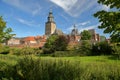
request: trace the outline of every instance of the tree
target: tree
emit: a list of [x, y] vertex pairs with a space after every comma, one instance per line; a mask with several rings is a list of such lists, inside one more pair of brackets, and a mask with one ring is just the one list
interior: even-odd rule
[[58, 36], [59, 35], [54, 35], [50, 36], [47, 40], [46, 45], [45, 43], [44, 48], [43, 50], [45, 54], [52, 53], [55, 51], [62, 51], [66, 50], [67, 46], [68, 46], [68, 42], [69, 42], [67, 38], [68, 37], [66, 37], [62, 35]]
[[65, 51], [68, 45], [69, 41], [66, 36], [62, 35], [58, 36], [59, 37], [55, 40], [54, 45], [56, 50], [59, 51]]
[[43, 51], [45, 54], [52, 53], [55, 51], [55, 45], [54, 44], [55, 40], [59, 37], [56, 35], [51, 35], [47, 40], [47, 41], [44, 46]]
[[97, 27], [99, 28], [102, 29], [104, 29], [104, 33], [110, 33], [111, 40], [114, 42], [120, 42], [120, 0], [98, 0], [98, 3], [105, 5], [110, 6], [110, 9], [114, 9], [112, 8], [116, 9], [114, 11], [110, 10], [112, 11], [107, 11], [101, 10], [103, 11], [98, 11], [98, 12], [93, 15], [99, 19], [99, 22], [101, 22], [101, 25]]
[[78, 45], [78, 49], [76, 50], [80, 55], [84, 56], [89, 55], [87, 56], [91, 55], [91, 48], [92, 48], [91, 44], [89, 40], [82, 40], [79, 46]]
[[100, 36], [100, 41], [103, 42], [101, 41], [106, 41], [106, 37], [104, 36]]
[[90, 40], [92, 36], [90, 32], [86, 30], [85, 29], [82, 33], [81, 31], [81, 40]]
[[55, 40], [59, 37], [56, 35], [51, 35], [47, 40], [47, 41], [44, 47], [47, 48], [53, 48], [54, 46], [54, 44]]
[[9, 34], [13, 31], [12, 30], [11, 28], [7, 28], [6, 25], [6, 23], [3, 19], [1, 15], [0, 17], [0, 43], [1, 43], [5, 42], [7, 45], [7, 41], [15, 34]]

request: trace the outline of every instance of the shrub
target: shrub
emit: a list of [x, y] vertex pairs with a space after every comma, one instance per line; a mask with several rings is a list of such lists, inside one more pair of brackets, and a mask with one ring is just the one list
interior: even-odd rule
[[33, 49], [29, 47], [26, 47], [21, 49], [21, 54], [23, 55], [27, 55], [34, 54], [34, 50]]
[[7, 78], [7, 80], [24, 80], [23, 77], [19, 72], [19, 70], [17, 66], [16, 65], [12, 66], [8, 65], [4, 71], [3, 74], [4, 74], [4, 78]]
[[0, 54], [8, 54], [10, 52], [10, 48], [7, 46], [5, 46], [1, 45], [0, 48]]
[[51, 48], [43, 48], [43, 54], [51, 54], [55, 52], [55, 49]]
[[111, 55], [112, 53], [112, 47], [106, 42], [98, 42], [100, 43], [96, 43], [96, 44], [92, 46], [92, 55]]
[[38, 60], [31, 58], [25, 58], [19, 61], [17, 66], [19, 66], [19, 68], [21, 72], [21, 73], [24, 77], [25, 80], [74, 80], [79, 79], [81, 72], [82, 72], [81, 67], [80, 69], [77, 65], [76, 67], [74, 66], [79, 64], [75, 63], [77, 64], [73, 63], [75, 64], [70, 63], [72, 62], [59, 60], [55, 61], [50, 60], [46, 60], [36, 59]]
[[115, 45], [113, 46], [112, 47], [113, 51], [113, 55], [119, 59], [120, 59], [120, 45]]
[[91, 44], [89, 40], [82, 40], [80, 43], [80, 44], [77, 50], [76, 49], [77, 53], [79, 53], [81, 55], [86, 56], [87, 55], [91, 55]]
[[37, 54], [40, 54], [41, 52], [41, 50], [28, 47], [23, 47], [25, 48], [20, 49], [20, 54], [23, 55], [28, 55], [35, 54], [33, 55]]
[[[24, 80], [22, 76], [19, 72], [18, 66], [14, 65], [10, 65], [5, 63], [4, 62], [2, 66], [0, 66], [0, 80]], [[1, 61], [0, 63], [1, 65]]]
[[11, 48], [10, 50], [10, 54], [17, 55], [21, 55], [21, 52], [20, 54], [21, 50], [22, 49], [16, 48]]
[[43, 53], [43, 50], [42, 50], [38, 48], [34, 48], [34, 53], [35, 55], [39, 55]]
[[51, 55], [53, 56], [51, 57], [71, 57], [75, 56], [79, 56], [81, 55], [76, 52], [77, 51], [72, 50], [74, 51], [57, 51]]
[[10, 54], [17, 55], [31, 55], [32, 54], [37, 55], [42, 53], [42, 50], [38, 48], [35, 48], [26, 47], [22, 48], [21, 49], [19, 48], [11, 48], [10, 50]]

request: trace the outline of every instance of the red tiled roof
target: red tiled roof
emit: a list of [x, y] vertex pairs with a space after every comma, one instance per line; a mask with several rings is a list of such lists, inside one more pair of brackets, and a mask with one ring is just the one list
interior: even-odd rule
[[40, 36], [36, 36], [35, 39], [39, 39], [43, 37]]
[[35, 41], [35, 37], [31, 36], [29, 37], [24, 38], [24, 41]]

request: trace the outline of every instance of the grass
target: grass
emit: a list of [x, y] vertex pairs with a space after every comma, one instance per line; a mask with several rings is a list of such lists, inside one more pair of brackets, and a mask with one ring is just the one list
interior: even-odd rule
[[93, 62], [103, 63], [112, 63], [110, 64], [115, 63], [120, 63], [120, 60], [118, 60], [115, 58], [111, 56], [87, 56], [83, 57], [41, 57], [41, 59], [49, 59], [47, 60], [52, 59], [54, 60], [55, 59], [67, 60], [72, 61], [74, 62], [79, 61], [82, 63], [87, 63], [85, 64], [90, 63], [95, 63]]
[[[44, 60], [67, 60], [75, 62], [78, 61], [79, 62], [80, 61], [82, 63], [86, 63], [84, 64], [91, 63], [110, 63], [108, 64], [116, 63], [120, 64], [120, 60], [115, 60], [117, 59], [111, 56], [92, 56], [78, 57], [48, 57], [50, 56], [46, 57], [42, 57], [31, 55], [35, 58], [40, 58]], [[19, 56], [7, 54], [6, 55], [0, 54], [0, 62], [4, 62], [10, 64], [14, 64], [12, 65], [16, 64], [19, 59], [23, 58], [23, 56]]]
[[114, 57], [110, 56], [95, 56], [77, 57], [42, 57], [33, 55], [29, 56], [21, 56], [9, 55], [11, 54], [4, 55], [0, 54], [0, 80], [3, 80], [3, 78], [7, 78], [7, 80], [11, 80], [11, 78], [14, 80], [120, 80], [120, 60], [116, 60]]
[[16, 61], [20, 59], [20, 58], [16, 56], [12, 55], [6, 55], [8, 54], [4, 55], [0, 54], [0, 62], [6, 63], [12, 65], [14, 65], [18, 62]]

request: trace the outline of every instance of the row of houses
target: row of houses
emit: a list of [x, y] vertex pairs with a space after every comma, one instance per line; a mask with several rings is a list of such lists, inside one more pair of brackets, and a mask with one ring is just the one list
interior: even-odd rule
[[43, 47], [46, 42], [47, 39], [46, 36], [42, 35], [44, 36], [30, 36], [22, 38], [18, 38], [14, 37], [8, 41], [8, 46], [13, 47], [19, 47], [17, 48], [28, 47], [39, 48]]
[[[8, 41], [8, 46], [12, 47], [16, 47], [20, 48], [27, 47], [38, 48], [42, 48], [46, 42], [48, 37], [45, 35], [41, 36], [31, 36], [20, 38], [13, 37], [13, 38]], [[74, 28], [71, 33], [72, 34], [67, 35], [63, 34], [64, 35], [68, 38], [69, 42], [69, 46], [73, 47], [78, 44], [79, 44], [79, 43], [81, 40], [81, 35], [76, 31], [78, 30]], [[94, 29], [89, 29], [91, 30], [87, 30], [92, 34], [92, 38], [91, 41], [92, 43], [96, 43], [101, 41], [105, 41], [106, 40], [105, 36], [103, 40], [103, 37], [102, 39], [100, 35], [96, 33]]]

